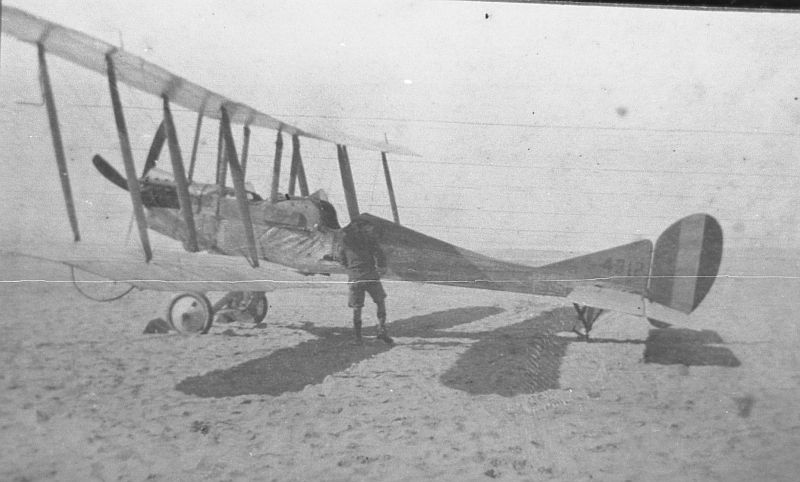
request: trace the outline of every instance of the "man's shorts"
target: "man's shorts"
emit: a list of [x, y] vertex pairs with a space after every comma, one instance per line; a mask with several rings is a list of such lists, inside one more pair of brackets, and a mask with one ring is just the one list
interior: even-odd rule
[[348, 306], [352, 308], [363, 307], [365, 299], [365, 293], [369, 293], [372, 299], [375, 303], [384, 300], [387, 296], [379, 280], [361, 280], [350, 283], [349, 288], [349, 293]]

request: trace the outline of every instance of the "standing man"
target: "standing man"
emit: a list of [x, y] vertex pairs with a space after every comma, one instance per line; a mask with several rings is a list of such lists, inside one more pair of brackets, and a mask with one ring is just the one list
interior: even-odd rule
[[385, 302], [386, 294], [380, 281], [380, 276], [386, 272], [386, 257], [377, 242], [375, 228], [365, 219], [356, 217], [347, 227], [343, 228], [344, 236], [342, 240], [338, 254], [339, 261], [346, 267], [348, 273], [349, 287], [349, 293], [348, 306], [353, 309], [353, 321], [356, 343], [360, 344], [362, 340], [361, 333], [362, 322], [361, 315], [365, 299], [365, 293], [369, 293], [372, 299], [377, 306], [378, 330], [377, 338], [388, 344], [393, 344], [393, 340], [388, 335], [386, 331], [386, 306]]

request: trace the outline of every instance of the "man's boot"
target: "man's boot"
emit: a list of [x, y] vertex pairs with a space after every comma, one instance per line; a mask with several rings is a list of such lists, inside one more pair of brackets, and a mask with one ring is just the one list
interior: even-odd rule
[[394, 343], [392, 338], [388, 336], [385, 324], [385, 315], [379, 318], [378, 332], [377, 339], [381, 340], [387, 344], [391, 345]]
[[354, 339], [354, 343], [359, 345], [362, 344], [362, 339], [361, 330], [362, 326], [361, 313], [361, 308], [356, 308], [353, 313]]

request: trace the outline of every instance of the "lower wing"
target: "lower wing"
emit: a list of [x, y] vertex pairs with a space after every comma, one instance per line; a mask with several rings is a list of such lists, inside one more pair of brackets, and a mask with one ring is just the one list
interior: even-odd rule
[[160, 249], [149, 263], [143, 262], [141, 250], [133, 248], [113, 248], [93, 244], [64, 242], [41, 245], [28, 245], [0, 250], [0, 254], [48, 261], [63, 264], [114, 281], [127, 283], [141, 289], [169, 291], [272, 291], [276, 289], [311, 285], [315, 283], [330, 283], [330, 280], [315, 280], [277, 264], [264, 263], [258, 268], [252, 268], [244, 258], [206, 253], [193, 253]]

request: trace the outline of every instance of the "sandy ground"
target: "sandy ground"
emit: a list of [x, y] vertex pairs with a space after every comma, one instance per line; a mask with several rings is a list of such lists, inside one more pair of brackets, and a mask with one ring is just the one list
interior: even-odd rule
[[[543, 480], [795, 480], [800, 470], [800, 380], [796, 310], [800, 281], [790, 278], [734, 277], [720, 279], [686, 329], [657, 329], [634, 317], [608, 313], [598, 321], [593, 343], [580, 342], [560, 332], [572, 323], [573, 312], [555, 299], [410, 284], [389, 284], [391, 331], [397, 342], [391, 349], [372, 339], [362, 347], [350, 346], [349, 315], [342, 286], [272, 292], [266, 325], [241, 322], [216, 326], [206, 336], [142, 335], [146, 321], [161, 315], [171, 294], [136, 291], [115, 303], [95, 303], [80, 297], [68, 283], [1, 283], [2, 318], [0, 396], [0, 479], [12, 481], [57, 480]], [[4, 259], [6, 279], [21, 266]], [[749, 268], [728, 263], [725, 273], [747, 272]], [[369, 309], [368, 326], [375, 321]]]

